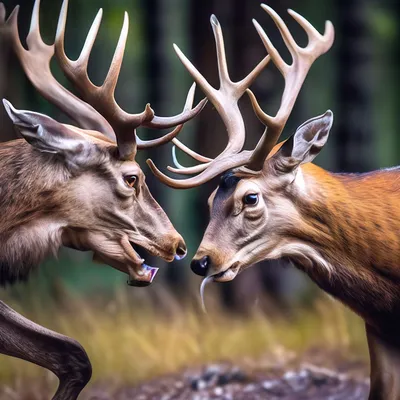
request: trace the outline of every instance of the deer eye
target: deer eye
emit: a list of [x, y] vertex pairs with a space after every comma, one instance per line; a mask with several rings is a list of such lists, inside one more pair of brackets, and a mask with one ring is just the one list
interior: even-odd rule
[[256, 194], [248, 194], [244, 196], [243, 200], [244, 204], [249, 205], [256, 205], [258, 202], [258, 195]]
[[124, 181], [126, 185], [132, 188], [136, 188], [135, 187], [137, 180], [137, 176], [135, 175], [125, 175], [124, 177]]

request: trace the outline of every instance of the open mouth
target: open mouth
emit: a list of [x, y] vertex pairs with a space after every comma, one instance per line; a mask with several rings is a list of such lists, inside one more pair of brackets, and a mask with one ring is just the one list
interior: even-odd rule
[[239, 266], [238, 264], [234, 264], [226, 270], [220, 273], [210, 276], [212, 277], [214, 282], [227, 282], [232, 280], [235, 278], [239, 271]]
[[133, 250], [137, 255], [139, 259], [141, 259], [142, 263], [136, 267], [134, 271], [128, 267], [129, 271], [129, 275], [127, 283], [130, 286], [141, 287], [145, 287], [150, 285], [153, 281], [159, 269], [160, 268], [149, 266], [151, 265], [146, 264], [144, 256], [147, 254], [147, 251], [142, 247], [134, 243], [130, 242]]
[[141, 287], [145, 287], [150, 285], [153, 281], [153, 280], [159, 269], [160, 268], [150, 266], [148, 265], [143, 262], [140, 267], [141, 271], [141, 275], [137, 276], [137, 275], [133, 276], [129, 273], [127, 284], [130, 286]]

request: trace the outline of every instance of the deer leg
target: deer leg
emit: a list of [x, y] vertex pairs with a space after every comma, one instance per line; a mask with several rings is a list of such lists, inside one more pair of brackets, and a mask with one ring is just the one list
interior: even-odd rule
[[59, 386], [53, 400], [75, 400], [86, 385], [90, 380], [92, 371], [90, 362], [86, 353], [82, 346], [76, 341], [70, 338], [47, 329], [27, 319], [16, 312], [0, 300], [0, 353], [25, 360], [46, 368], [54, 373], [59, 379]]
[[393, 342], [376, 333], [376, 332], [372, 327], [367, 324], [366, 328], [368, 344], [370, 356], [370, 377], [371, 386], [369, 400], [400, 400], [400, 347], [399, 343]]

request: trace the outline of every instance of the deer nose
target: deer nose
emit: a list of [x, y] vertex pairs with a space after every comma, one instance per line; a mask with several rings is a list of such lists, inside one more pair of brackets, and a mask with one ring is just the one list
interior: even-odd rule
[[175, 251], [175, 258], [176, 260], [180, 260], [184, 258], [186, 256], [187, 252], [187, 248], [185, 242], [181, 239], [179, 242]]
[[191, 268], [194, 273], [201, 276], [206, 276], [209, 267], [211, 263], [211, 260], [209, 256], [205, 256], [200, 259], [194, 260], [191, 263]]

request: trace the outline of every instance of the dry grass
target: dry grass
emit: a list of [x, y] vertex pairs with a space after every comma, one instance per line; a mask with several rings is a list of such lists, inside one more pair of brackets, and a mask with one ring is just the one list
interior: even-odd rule
[[[256, 359], [266, 355], [278, 356], [287, 350], [300, 354], [311, 347], [321, 347], [327, 350], [340, 350], [349, 355], [366, 355], [365, 341], [362, 321], [336, 302], [325, 296], [317, 301], [313, 310], [297, 312], [295, 318], [288, 319], [270, 318], [256, 310], [246, 318], [227, 314], [217, 310], [205, 316], [192, 307], [171, 307], [174, 311], [162, 312], [144, 299], [132, 298], [127, 291], [121, 291], [113, 301], [107, 304], [89, 304], [85, 301], [71, 297], [66, 301], [67, 307], [44, 311], [43, 305], [31, 302], [28, 316], [37, 322], [76, 339], [86, 348], [93, 365], [93, 382], [108, 381], [118, 384], [133, 384], [159, 375], [176, 371], [184, 367], [222, 360], [231, 360], [239, 363], [247, 359]], [[57, 383], [44, 370], [12, 358], [1, 356], [0, 369], [0, 383], [14, 388], [31, 378], [38, 382], [50, 382], [50, 387]], [[25, 310], [16, 304], [12, 304], [19, 312]]]

